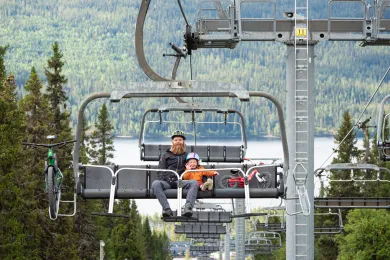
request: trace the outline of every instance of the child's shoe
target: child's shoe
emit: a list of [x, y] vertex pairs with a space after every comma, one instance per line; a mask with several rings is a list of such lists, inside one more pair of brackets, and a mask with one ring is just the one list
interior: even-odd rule
[[202, 191], [205, 191], [206, 189], [211, 190], [213, 189], [213, 180], [210, 178], [209, 177], [205, 183], [204, 182], [201, 188]]

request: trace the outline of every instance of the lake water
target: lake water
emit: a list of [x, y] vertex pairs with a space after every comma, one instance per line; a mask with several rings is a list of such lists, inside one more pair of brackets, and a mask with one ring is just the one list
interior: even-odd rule
[[[115, 147], [114, 160], [113, 160], [115, 164], [141, 164], [145, 162], [140, 161], [140, 154], [138, 146], [138, 140], [134, 139], [116, 138], [114, 142]], [[264, 139], [260, 141], [248, 141], [248, 147], [246, 157], [267, 158], [282, 158], [283, 156], [281, 141], [278, 139]], [[319, 137], [314, 139], [314, 168], [316, 169], [330, 164], [334, 156], [333, 149], [337, 147], [333, 138], [327, 137]], [[148, 214], [161, 213], [161, 207], [156, 199], [145, 199], [136, 201], [140, 214]], [[251, 208], [258, 207], [265, 207], [279, 205], [280, 200], [274, 199], [251, 199]], [[231, 200], [218, 200], [214, 199], [207, 202], [222, 204], [226, 210], [231, 210]], [[170, 204], [173, 209], [176, 209], [177, 200], [169, 200]], [[361, 147], [362, 140], [358, 140], [358, 146]], [[330, 157], [329, 160], [325, 161]]]

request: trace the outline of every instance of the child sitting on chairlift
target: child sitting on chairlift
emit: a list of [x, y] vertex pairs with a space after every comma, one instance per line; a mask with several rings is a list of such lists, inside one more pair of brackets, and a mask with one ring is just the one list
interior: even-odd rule
[[[215, 171], [196, 171], [192, 172], [186, 172], [183, 177], [182, 179], [185, 180], [196, 180], [199, 184], [200, 190], [205, 191], [206, 189], [211, 190], [213, 189], [213, 181], [211, 177], [217, 175], [219, 175], [219, 173]], [[186, 160], [186, 170], [200, 170], [205, 169], [204, 167], [200, 165], [199, 160], [200, 162], [200, 158], [198, 154], [192, 152], [187, 155]], [[203, 176], [207, 176], [208, 177], [206, 182], [204, 184], [202, 180]]]

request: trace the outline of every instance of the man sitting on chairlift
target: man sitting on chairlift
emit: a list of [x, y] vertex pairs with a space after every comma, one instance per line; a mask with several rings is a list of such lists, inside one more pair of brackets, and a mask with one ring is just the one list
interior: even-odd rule
[[[172, 134], [172, 145], [159, 160], [159, 169], [166, 169], [176, 171], [180, 176], [185, 170], [186, 158], [187, 152], [186, 154], [185, 137], [184, 132], [180, 131], [174, 131]], [[158, 171], [158, 176], [159, 180], [155, 180], [152, 184], [152, 190], [162, 207], [163, 211], [162, 213], [163, 217], [171, 217], [173, 214], [165, 194], [163, 190], [170, 189], [174, 189], [178, 187], [178, 178], [173, 172], [167, 171]], [[188, 189], [183, 215], [187, 217], [192, 217], [192, 209], [196, 199], [199, 187], [198, 181], [193, 180], [187, 180], [182, 182], [182, 189]]]

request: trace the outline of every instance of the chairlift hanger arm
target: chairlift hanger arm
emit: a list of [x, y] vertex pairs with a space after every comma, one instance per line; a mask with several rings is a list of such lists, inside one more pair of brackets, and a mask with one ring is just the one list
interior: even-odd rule
[[249, 92], [249, 96], [253, 96], [262, 97], [269, 99], [276, 107], [278, 113], [278, 117], [280, 125], [280, 129], [282, 140], [283, 152], [284, 156], [283, 167], [286, 176], [288, 174], [289, 164], [289, 155], [287, 139], [286, 128], [284, 118], [283, 109], [279, 101], [273, 96], [265, 92]]
[[378, 146], [382, 145], [382, 142], [385, 140], [382, 140], [382, 126], [383, 122], [382, 121], [384, 113], [384, 107], [386, 102], [390, 99], [390, 95], [387, 95], [382, 101], [380, 105], [380, 108], [377, 121], [377, 142]]
[[142, 0], [137, 18], [135, 34], [135, 46], [136, 54], [138, 61], [139, 64], [142, 69], [147, 76], [154, 81], [168, 81], [169, 79], [163, 77], [156, 73], [149, 65], [146, 59], [144, 49], [143, 31], [146, 15], [150, 5], [150, 2], [152, 1]]

